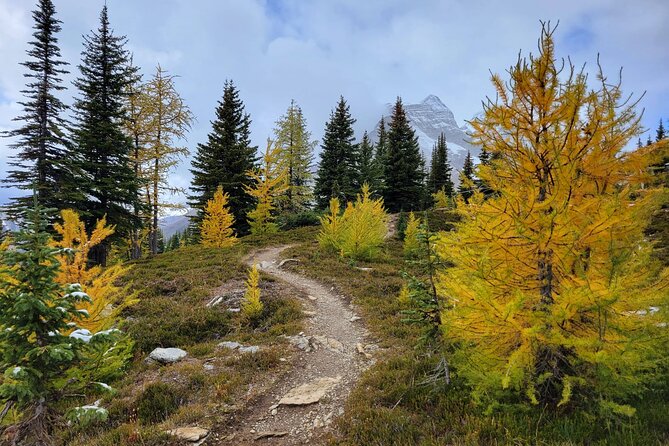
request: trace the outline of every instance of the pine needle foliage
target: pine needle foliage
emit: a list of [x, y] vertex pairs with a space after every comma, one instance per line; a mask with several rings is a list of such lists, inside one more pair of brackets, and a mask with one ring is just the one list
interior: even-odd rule
[[286, 187], [278, 201], [277, 205], [282, 212], [297, 213], [307, 210], [313, 199], [310, 183], [312, 179], [311, 168], [313, 161], [313, 151], [318, 141], [311, 140], [311, 134], [308, 130], [306, 121], [301, 108], [292, 100], [290, 105], [284, 116], [278, 120], [274, 131], [276, 144], [280, 149], [280, 162], [286, 173], [285, 181]]
[[470, 382], [475, 400], [493, 405], [506, 401], [524, 401], [552, 408], [582, 406], [585, 410], [607, 414], [632, 414], [629, 398], [644, 391], [657, 377], [653, 370], [668, 356], [660, 341], [665, 335], [669, 304], [668, 273], [651, 257], [652, 247], [642, 234], [659, 191], [648, 178], [653, 146], [626, 153], [623, 148], [641, 132], [634, 104], [625, 100], [619, 85], [609, 83], [600, 70], [597, 89], [588, 89], [585, 74], [556, 61], [552, 27], [543, 25], [538, 55], [519, 60], [509, 71], [509, 82], [494, 74], [492, 80], [498, 99], [486, 102], [483, 116], [472, 123], [476, 142], [495, 153], [495, 162], [479, 167], [478, 176], [497, 193], [485, 200], [481, 192], [473, 191], [466, 205], [461, 199], [458, 206], [463, 218], [456, 231], [440, 234], [436, 253], [455, 266], [440, 271], [438, 286], [444, 309], [442, 316], [444, 336], [459, 347], [453, 358], [460, 376]]
[[417, 218], [413, 212], [410, 212], [407, 221], [406, 227], [404, 231], [403, 251], [405, 256], [410, 257], [416, 256], [420, 248], [420, 241], [418, 237], [420, 229], [421, 222], [420, 218]]
[[[55, 7], [52, 0], [39, 0], [37, 8], [33, 11], [34, 27], [33, 39], [27, 52], [29, 60], [21, 64], [28, 70], [25, 76], [28, 80], [25, 89], [21, 92], [25, 98], [20, 104], [23, 109], [22, 114], [14, 119], [21, 126], [2, 135], [16, 139], [9, 147], [18, 151], [9, 163], [11, 167], [3, 182], [24, 191], [35, 191], [39, 203], [47, 209], [61, 209], [72, 202], [76, 195], [77, 176], [74, 172], [68, 139], [66, 134], [67, 124], [63, 116], [68, 107], [57, 97], [65, 88], [62, 84], [62, 76], [69, 74], [65, 68], [68, 64], [62, 60], [57, 36], [61, 29], [61, 21], [56, 18]], [[8, 209], [13, 215], [19, 215], [32, 207], [32, 197], [29, 193], [21, 197], [12, 198], [13, 204]]]
[[241, 305], [241, 309], [242, 315], [246, 320], [251, 322], [257, 319], [262, 313], [264, 306], [261, 300], [261, 292], [259, 286], [259, 271], [257, 266], [255, 263], [250, 270], [248, 277], [245, 283], [246, 285], [246, 290]]
[[348, 203], [342, 217], [344, 227], [340, 244], [340, 255], [358, 260], [370, 260], [377, 256], [380, 247], [383, 243], [388, 230], [387, 226], [388, 220], [383, 204], [383, 199], [372, 199], [369, 185], [363, 184], [361, 192], [357, 197], [355, 203]]
[[[24, 227], [14, 235], [11, 247], [0, 252], [0, 369], [2, 376], [0, 383], [0, 402], [4, 403], [1, 420], [12, 407], [20, 413], [18, 424], [13, 427], [13, 441], [17, 444], [52, 445], [51, 433], [59, 415], [55, 406], [67, 398], [83, 397], [100, 392], [100, 381], [117, 378], [129, 359], [131, 343], [119, 343], [119, 332], [114, 330], [94, 333], [82, 329], [80, 323], [88, 317], [87, 311], [80, 308], [83, 304], [92, 304], [91, 299], [78, 284], [61, 285], [57, 280], [60, 267], [58, 256], [72, 254], [70, 249], [50, 246], [46, 215], [35, 199], [35, 208], [28, 211]], [[67, 335], [74, 329], [80, 336]]]
[[89, 235], [86, 231], [84, 223], [76, 212], [72, 210], [62, 210], [61, 214], [62, 222], [54, 224], [56, 239], [49, 242], [52, 247], [63, 249], [56, 257], [61, 266], [56, 278], [57, 283], [64, 286], [73, 283], [78, 283], [91, 298], [92, 302], [83, 302], [76, 307], [87, 312], [88, 318], [80, 322], [79, 326], [94, 333], [111, 328], [117, 319], [121, 311], [137, 302], [136, 295], [129, 292], [128, 287], [120, 287], [115, 284], [131, 269], [118, 263], [103, 269], [100, 265], [93, 266], [89, 265], [88, 258], [90, 250], [102, 242], [114, 232], [114, 228], [107, 225], [104, 217], [96, 223], [95, 227]]
[[322, 248], [339, 253], [343, 257], [348, 257], [358, 260], [369, 260], [375, 257], [387, 234], [387, 215], [384, 208], [382, 199], [372, 199], [369, 186], [364, 184], [361, 192], [354, 203], [348, 203], [344, 212], [340, 216], [340, 207], [339, 202], [336, 198], [330, 200], [330, 213], [321, 218], [321, 230], [318, 236], [318, 240]]
[[247, 193], [256, 199], [256, 208], [247, 214], [252, 234], [271, 234], [278, 232], [278, 225], [272, 221], [275, 219], [271, 212], [275, 209], [275, 202], [279, 196], [290, 187], [286, 181], [287, 175], [287, 170], [284, 163], [281, 162], [282, 149], [277, 145], [268, 139], [265, 153], [262, 159], [262, 164], [260, 168], [248, 171], [248, 176], [254, 180], [254, 187], [246, 187]]
[[320, 218], [321, 224], [321, 230], [318, 235], [317, 239], [322, 249], [332, 252], [338, 252], [343, 232], [343, 221], [339, 199], [335, 197], [330, 199], [329, 206], [329, 213]]
[[434, 206], [437, 209], [446, 209], [451, 207], [451, 200], [443, 188], [432, 194]]
[[225, 248], [230, 247], [238, 242], [233, 230], [234, 221], [234, 217], [228, 208], [229, 195], [223, 192], [222, 186], [218, 186], [213, 198], [208, 201], [205, 208], [204, 217], [200, 228], [202, 244], [207, 247]]

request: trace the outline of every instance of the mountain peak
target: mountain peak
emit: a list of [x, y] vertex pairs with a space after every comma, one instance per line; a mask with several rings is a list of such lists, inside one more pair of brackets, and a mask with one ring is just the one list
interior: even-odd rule
[[424, 105], [429, 105], [434, 107], [443, 108], [447, 108], [443, 102], [442, 102], [438, 96], [430, 94], [420, 103]]

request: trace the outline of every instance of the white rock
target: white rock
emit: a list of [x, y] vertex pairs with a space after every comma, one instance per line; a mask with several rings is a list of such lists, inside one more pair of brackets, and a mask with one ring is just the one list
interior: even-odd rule
[[355, 322], [361, 320], [362, 318], [358, 316], [353, 316], [352, 318], [351, 316], [350, 322]]
[[234, 350], [239, 348], [243, 346], [240, 343], [232, 341], [225, 341], [218, 344], [219, 347], [228, 349], [233, 350]]
[[177, 348], [156, 348], [149, 354], [148, 359], [158, 362], [162, 364], [168, 364], [177, 362], [181, 360], [187, 356], [187, 352], [181, 349]]
[[319, 402], [321, 398], [341, 381], [341, 376], [334, 378], [326, 377], [316, 379], [308, 383], [304, 384], [292, 389], [279, 401], [278, 405], [306, 405]]

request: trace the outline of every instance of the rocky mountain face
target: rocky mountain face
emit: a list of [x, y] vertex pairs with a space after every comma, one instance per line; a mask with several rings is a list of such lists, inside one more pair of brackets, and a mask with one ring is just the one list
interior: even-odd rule
[[[477, 157], [480, 150], [471, 144], [471, 140], [467, 133], [469, 128], [465, 125], [459, 126], [452, 111], [435, 95], [429, 95], [422, 102], [415, 104], [404, 104], [408, 119], [415, 130], [421, 150], [426, 161], [429, 165], [432, 150], [439, 136], [443, 132], [446, 138], [449, 155], [449, 160], [453, 169], [453, 179], [457, 182], [457, 171], [461, 170], [468, 150], [472, 152], [472, 156]], [[392, 112], [393, 104], [388, 104], [384, 114], [387, 127]], [[378, 123], [376, 127], [370, 135], [375, 141], [378, 133]]]

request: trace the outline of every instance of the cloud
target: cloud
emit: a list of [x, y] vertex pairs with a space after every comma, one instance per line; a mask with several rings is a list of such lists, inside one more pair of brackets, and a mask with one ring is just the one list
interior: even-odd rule
[[[349, 101], [359, 131], [372, 128], [386, 104], [400, 94], [407, 103], [417, 102], [429, 94], [437, 94], [453, 111], [460, 122], [479, 112], [481, 100], [492, 93], [489, 80], [490, 71], [502, 73], [514, 62], [520, 50], [525, 54], [536, 49], [541, 20], [560, 21], [556, 36], [558, 55], [570, 55], [577, 66], [587, 61], [589, 71], [594, 70], [598, 52], [606, 73], [614, 77], [624, 65], [623, 86], [626, 92], [647, 93], [640, 105], [646, 109], [644, 124], [654, 129], [660, 117], [669, 118], [669, 52], [665, 50], [669, 37], [669, 4], [664, 0], [567, 0], [559, 2], [472, 0], [330, 0], [142, 0], [114, 0], [109, 3], [111, 24], [117, 33], [128, 35], [129, 47], [146, 75], [150, 75], [157, 63], [178, 77], [177, 86], [198, 119], [187, 141], [192, 152], [205, 138], [226, 78], [234, 80], [252, 118], [252, 139], [260, 147], [293, 98], [302, 106], [314, 137], [321, 137], [325, 123], [340, 94]], [[0, 127], [8, 127], [17, 110], [15, 104], [23, 84], [21, 63], [29, 34], [31, 1], [0, 0], [0, 56], [4, 63], [0, 76]], [[73, 64], [71, 79], [81, 51], [81, 35], [96, 27], [102, 1], [54, 0], [63, 24], [61, 41], [64, 57]], [[188, 163], [184, 163], [173, 177], [175, 184], [188, 185]], [[6, 141], [0, 141], [0, 158], [6, 157]]]

